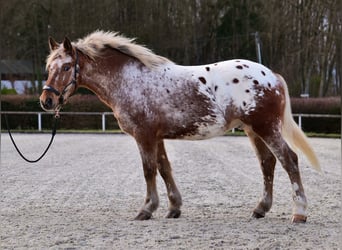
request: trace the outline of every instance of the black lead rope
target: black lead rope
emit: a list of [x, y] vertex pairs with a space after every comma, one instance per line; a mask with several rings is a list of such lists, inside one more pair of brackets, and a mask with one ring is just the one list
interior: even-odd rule
[[59, 116], [56, 115], [54, 118], [55, 121], [53, 126], [51, 139], [47, 147], [41, 156], [35, 160], [30, 160], [25, 157], [21, 152], [17, 146], [12, 136], [9, 126], [7, 118], [7, 116], [5, 113], [5, 120], [7, 128], [7, 130], [9, 134], [11, 140], [15, 148], [21, 157], [26, 161], [30, 163], [35, 163], [41, 160], [45, 155], [49, 149], [53, 141], [56, 134], [57, 124], [57, 123]]

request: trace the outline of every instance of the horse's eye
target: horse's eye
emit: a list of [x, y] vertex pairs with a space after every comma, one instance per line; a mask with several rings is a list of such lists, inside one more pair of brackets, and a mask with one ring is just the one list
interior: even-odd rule
[[70, 65], [64, 65], [63, 68], [64, 71], [68, 71], [70, 69]]

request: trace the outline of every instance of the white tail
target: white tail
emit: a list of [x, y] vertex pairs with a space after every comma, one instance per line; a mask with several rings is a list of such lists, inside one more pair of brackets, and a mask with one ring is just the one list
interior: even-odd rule
[[303, 152], [311, 164], [313, 168], [317, 170], [317, 171], [321, 171], [320, 163], [314, 151], [308, 141], [306, 136], [302, 130], [301, 130], [293, 119], [292, 114], [289, 95], [287, 85], [285, 81], [281, 76], [277, 74], [278, 79], [282, 82], [284, 87], [286, 99], [282, 130], [282, 134], [285, 139], [290, 145], [293, 150], [298, 151], [298, 149]]

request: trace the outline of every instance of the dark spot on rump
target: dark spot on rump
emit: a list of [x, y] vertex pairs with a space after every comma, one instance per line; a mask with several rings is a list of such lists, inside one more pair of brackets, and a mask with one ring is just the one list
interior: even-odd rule
[[246, 89], [245, 92], [248, 93], [251, 91], [248, 89]]
[[264, 75], [266, 75], [264, 71], [261, 71], [262, 75], [266, 76]]
[[219, 64], [215, 63], [214, 66], [217, 66]]
[[217, 91], [218, 87], [219, 86], [215, 85], [214, 90]]
[[260, 83], [256, 80], [253, 80], [253, 82], [256, 86], [257, 85]]
[[206, 67], [206, 70], [209, 71], [210, 71], [210, 67]]
[[170, 93], [169, 89], [166, 89], [166, 92], [169, 93]]
[[237, 65], [236, 68], [239, 69], [243, 69], [243, 66], [239, 65]]
[[246, 68], [249, 68], [249, 66], [245, 64], [242, 65]]
[[239, 84], [239, 80], [236, 78], [234, 78], [233, 81], [233, 83], [237, 84], [238, 82]]
[[244, 100], [243, 102], [243, 106], [246, 106], [246, 102]]
[[206, 84], [206, 79], [203, 77], [199, 77], [198, 79], [204, 84]]
[[271, 85], [268, 81], [268, 87], [271, 88]]
[[241, 61], [239, 60], [234, 61], [239, 63]]

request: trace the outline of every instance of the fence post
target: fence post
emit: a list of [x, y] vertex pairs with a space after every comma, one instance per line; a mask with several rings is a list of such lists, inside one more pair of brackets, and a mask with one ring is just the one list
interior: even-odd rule
[[301, 130], [302, 128], [302, 117], [300, 113], [298, 116], [298, 125]]
[[42, 130], [42, 126], [41, 115], [42, 115], [39, 111], [38, 116], [38, 130], [41, 131]]
[[102, 113], [102, 130], [104, 133], [105, 129], [105, 113]]

